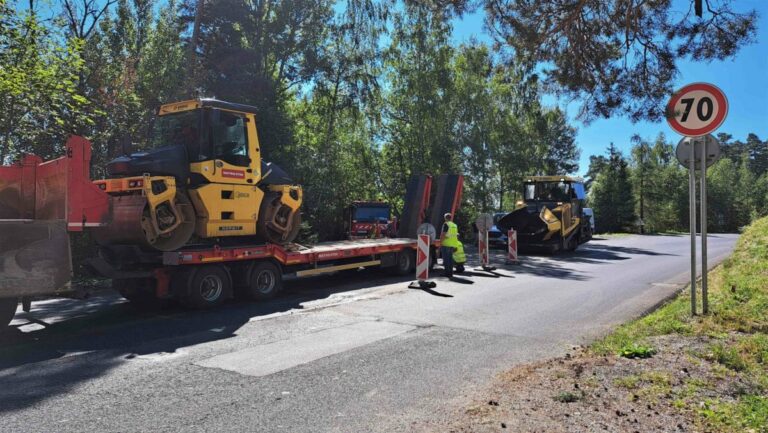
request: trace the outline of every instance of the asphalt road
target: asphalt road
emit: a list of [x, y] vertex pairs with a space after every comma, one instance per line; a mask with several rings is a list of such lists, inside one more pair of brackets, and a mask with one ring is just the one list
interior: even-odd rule
[[[687, 279], [689, 238], [685, 236], [632, 236], [593, 241], [572, 254], [556, 256], [523, 256], [521, 265], [500, 266], [494, 274], [475, 270], [452, 282], [440, 277], [433, 292], [405, 288], [409, 280], [374, 271], [289, 282], [284, 296], [264, 304], [233, 302], [214, 311], [192, 312], [172, 308], [157, 312], [137, 312], [113, 294], [105, 293], [86, 301], [56, 300], [34, 303], [32, 313], [18, 313], [11, 331], [0, 339], [0, 432], [48, 431], [258, 431], [315, 432], [404, 431], [445, 415], [503, 370], [515, 364], [561, 355], [573, 346], [588, 342], [617, 324], [637, 316], [674, 293]], [[712, 235], [709, 241], [710, 265], [725, 258], [733, 247], [737, 235]], [[492, 259], [501, 264], [503, 255], [499, 250]]]

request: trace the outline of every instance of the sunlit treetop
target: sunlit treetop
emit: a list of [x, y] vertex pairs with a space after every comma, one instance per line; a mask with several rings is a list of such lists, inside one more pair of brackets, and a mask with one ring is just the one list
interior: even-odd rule
[[[735, 4], [729, 0], [549, 0], [431, 0], [434, 6], [459, 15], [480, 5], [486, 12], [486, 24], [498, 51], [513, 54], [517, 61], [528, 61], [540, 65], [546, 89], [557, 95], [582, 101], [579, 116], [584, 121], [624, 114], [633, 120], [661, 120], [664, 115], [664, 102], [671, 95], [680, 60], [706, 61], [719, 60], [735, 56], [741, 47], [755, 41], [757, 13]], [[696, 14], [696, 2], [701, 3], [701, 17]]]

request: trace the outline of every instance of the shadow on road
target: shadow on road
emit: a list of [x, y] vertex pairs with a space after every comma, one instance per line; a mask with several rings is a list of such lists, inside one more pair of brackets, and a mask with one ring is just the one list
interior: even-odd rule
[[[493, 275], [497, 275], [501, 277], [514, 278], [514, 275], [507, 274], [524, 274], [542, 277], [574, 281], [582, 281], [588, 279], [586, 275], [564, 266], [556, 261], [551, 260], [553, 256], [537, 255], [521, 255], [519, 263], [515, 264], [507, 264], [506, 261], [507, 256], [506, 251], [496, 250], [490, 250], [489, 255], [491, 264], [497, 268], [497, 271], [493, 271]], [[491, 276], [483, 274], [487, 277]]]
[[410, 287], [413, 289], [421, 290], [425, 292], [434, 296], [440, 297], [453, 298], [454, 296], [450, 294], [444, 293], [442, 293], [426, 287]]
[[610, 261], [623, 260], [629, 259], [634, 255], [661, 256], [677, 256], [676, 254], [672, 254], [640, 248], [588, 243], [581, 246], [578, 251], [558, 254], [551, 256], [551, 260], [578, 263], [610, 263]]
[[[81, 383], [96, 379], [122, 363], [141, 356], [167, 356], [184, 347], [233, 337], [239, 328], [254, 318], [301, 308], [304, 302], [327, 298], [333, 294], [407, 281], [413, 277], [395, 277], [368, 271], [285, 282], [285, 291], [276, 299], [259, 303], [234, 301], [210, 311], [189, 311], [173, 305], [158, 311], [139, 311], [114, 293], [105, 290], [87, 301], [58, 299], [35, 303], [31, 312], [17, 315], [14, 325], [0, 335], [0, 413], [11, 412], [66, 393]], [[23, 333], [21, 329], [31, 323], [43, 324], [42, 328]], [[48, 361], [44, 366], [36, 367], [29, 364]]]
[[[475, 284], [475, 282], [471, 280], [454, 275], [455, 276], [449, 277], [447, 279], [454, 283], [464, 284], [468, 285]], [[465, 271], [462, 275], [466, 274], [466, 272]]]
[[509, 265], [503, 269], [508, 269], [512, 272], [562, 280], [567, 281], [584, 281], [589, 279], [587, 276], [580, 272], [563, 267], [557, 263], [550, 260], [546, 260], [535, 258], [539, 260], [529, 260], [523, 256], [520, 263], [515, 265]]
[[499, 278], [503, 276], [506, 277], [512, 277], [506, 275], [500, 274], [490, 271], [480, 271], [480, 272], [465, 270], [465, 271], [461, 273], [461, 275], [468, 276], [474, 276], [490, 278]]
[[521, 253], [521, 259], [519, 264], [509, 265], [505, 263], [507, 250], [495, 249], [490, 250], [491, 263], [503, 270], [513, 272], [569, 281], [585, 281], [591, 278], [587, 275], [578, 271], [578, 266], [574, 267], [562, 266], [566, 264], [574, 264], [578, 265], [587, 264], [605, 265], [617, 261], [629, 260], [634, 255], [665, 256], [674, 256], [676, 255], [641, 248], [617, 246], [591, 242], [582, 245], [574, 252], [562, 252], [554, 254], [548, 254], [532, 252]]

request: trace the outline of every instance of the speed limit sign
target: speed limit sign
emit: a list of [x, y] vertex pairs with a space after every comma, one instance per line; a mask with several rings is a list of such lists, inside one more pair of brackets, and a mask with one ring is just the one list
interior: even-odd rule
[[693, 315], [697, 315], [696, 298], [696, 210], [697, 206], [696, 193], [696, 177], [695, 173], [697, 162], [701, 171], [700, 204], [701, 216], [700, 226], [702, 251], [701, 255], [702, 265], [702, 301], [704, 314], [708, 313], [707, 264], [707, 167], [719, 158], [719, 146], [717, 140], [709, 134], [718, 128], [724, 120], [728, 111], [728, 102], [723, 92], [717, 87], [708, 83], [694, 83], [685, 86], [676, 92], [669, 101], [666, 108], [667, 121], [671, 128], [685, 137], [678, 145], [676, 152], [679, 161], [689, 168], [689, 221], [691, 245], [691, 310]]
[[728, 109], [728, 102], [723, 92], [717, 87], [708, 83], [694, 83], [685, 86], [676, 92], [669, 101], [667, 105], [667, 120], [671, 128], [682, 135], [690, 137], [698, 137], [706, 135], [712, 132], [720, 126], [726, 117]]

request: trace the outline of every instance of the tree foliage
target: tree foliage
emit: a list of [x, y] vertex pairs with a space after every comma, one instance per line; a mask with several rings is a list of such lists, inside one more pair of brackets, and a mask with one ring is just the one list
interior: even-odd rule
[[587, 120], [625, 114], [633, 120], [661, 120], [664, 115], [664, 103], [671, 93], [680, 60], [708, 61], [733, 57], [744, 45], [754, 42], [756, 35], [757, 13], [731, 0], [703, 0], [704, 10], [700, 17], [695, 14], [694, 0], [673, 1], [669, 0], [551, 0], [547, 1], [529, 0], [434, 0], [425, 3], [461, 14], [479, 4], [486, 10], [486, 22], [501, 51], [511, 51], [517, 58], [542, 64], [546, 83], [552, 92], [581, 100], [580, 118]]
[[[734, 141], [731, 135], [719, 134], [723, 157], [707, 170], [708, 230], [715, 232], [734, 232], [749, 224], [754, 219], [768, 214], [768, 172], [761, 166], [768, 143], [754, 134], [749, 134], [746, 141]], [[661, 133], [652, 143], [637, 136], [632, 138], [633, 144], [628, 168], [633, 195], [629, 200], [634, 207], [634, 212], [642, 221], [647, 232], [685, 231], [689, 229], [689, 219], [688, 170], [680, 165], [675, 155], [674, 145]], [[595, 180], [590, 192], [590, 202], [595, 208], [595, 217], [599, 230], [608, 230], [601, 221], [607, 217], [611, 222], [614, 217], [611, 213], [605, 214], [604, 206], [614, 202], [615, 191], [605, 187], [605, 179], [614, 176], [611, 161], [615, 159], [609, 150], [609, 156], [591, 156], [590, 175]], [[640, 228], [634, 223], [623, 228], [634, 231]], [[697, 171], [697, 188], [701, 175]]]
[[679, 206], [688, 202], [688, 185], [686, 173], [683, 168], [679, 166], [672, 145], [666, 142], [666, 137], [661, 133], [652, 144], [636, 136], [632, 138], [634, 143], [631, 156], [631, 179], [635, 196], [636, 213], [643, 225], [645, 231], [654, 232], [660, 232], [670, 230], [684, 230], [687, 225], [688, 215], [685, 211], [686, 207]]
[[10, 158], [21, 153], [33, 151], [43, 157], [51, 157], [60, 153], [63, 147], [63, 141], [76, 124], [89, 124], [91, 120], [86, 111], [89, 102], [77, 87], [79, 73], [84, 67], [83, 59], [77, 54], [84, 41], [77, 38], [64, 39], [60, 26], [47, 26], [34, 7], [26, 9], [0, 1], [0, 104], [3, 108], [0, 112], [0, 163], [5, 163]]
[[611, 143], [605, 165], [592, 184], [589, 194], [589, 202], [594, 211], [596, 230], [604, 232], [615, 232], [631, 230], [636, 224], [636, 218], [634, 210], [634, 201], [633, 190], [630, 178], [629, 164], [620, 151]]

